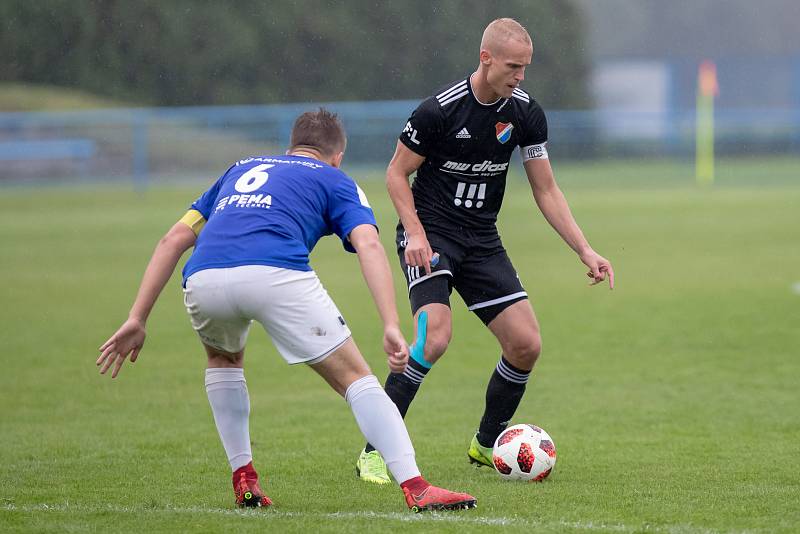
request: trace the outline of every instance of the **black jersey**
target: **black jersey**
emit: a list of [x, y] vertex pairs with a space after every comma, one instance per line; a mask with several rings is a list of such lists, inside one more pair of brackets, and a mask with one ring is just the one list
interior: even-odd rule
[[437, 94], [424, 100], [411, 115], [399, 139], [409, 149], [426, 158], [417, 172], [412, 188], [417, 213], [424, 227], [450, 231], [463, 228], [494, 233], [497, 216], [502, 203], [510, 158], [515, 147], [521, 147], [523, 159], [546, 158], [547, 124], [543, 109], [524, 91], [516, 87], [511, 98], [501, 98], [492, 104], [483, 104], [473, 95], [469, 77], [443, 87]]

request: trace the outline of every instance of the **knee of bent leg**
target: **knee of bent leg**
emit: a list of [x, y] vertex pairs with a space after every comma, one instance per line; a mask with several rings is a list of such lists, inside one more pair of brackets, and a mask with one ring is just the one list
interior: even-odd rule
[[512, 364], [521, 369], [529, 370], [533, 368], [541, 353], [542, 344], [540, 332], [535, 331], [506, 344], [504, 348], [504, 355]]
[[439, 359], [446, 351], [451, 338], [451, 331], [443, 328], [433, 332], [429, 330], [427, 336], [425, 347], [425, 359], [431, 363], [433, 363]]

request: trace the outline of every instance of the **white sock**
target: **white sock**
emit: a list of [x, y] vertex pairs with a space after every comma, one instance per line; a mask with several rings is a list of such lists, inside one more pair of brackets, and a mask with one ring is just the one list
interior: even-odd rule
[[374, 375], [368, 375], [352, 383], [345, 392], [345, 399], [350, 405], [358, 425], [368, 442], [379, 451], [396, 481], [400, 483], [421, 475], [415, 461], [415, 453], [404, 423], [396, 406], [388, 396]]
[[242, 368], [208, 368], [205, 375], [205, 386], [217, 429], [233, 471], [252, 462], [252, 454], [250, 442], [249, 425], [250, 401]]

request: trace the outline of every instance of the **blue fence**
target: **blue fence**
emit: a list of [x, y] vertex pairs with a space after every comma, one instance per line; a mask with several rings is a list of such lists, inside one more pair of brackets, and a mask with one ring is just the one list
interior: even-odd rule
[[[82, 179], [113, 181], [133, 180], [141, 188], [154, 181], [196, 178], [207, 181], [221, 174], [230, 163], [246, 155], [284, 152], [292, 124], [298, 113], [315, 108], [317, 103], [256, 106], [118, 109], [48, 113], [0, 113], [0, 183], [20, 183], [37, 181], [66, 182]], [[694, 149], [694, 112], [658, 113], [601, 111], [552, 111], [548, 113], [550, 133], [549, 152], [558, 160], [631, 157], [692, 158]], [[378, 101], [323, 104], [343, 117], [349, 140], [345, 167], [384, 167], [393, 154], [397, 136], [418, 101]], [[784, 153], [800, 155], [800, 110], [755, 110], [717, 111], [716, 118], [716, 141], [718, 154], [748, 155], [762, 153]]]

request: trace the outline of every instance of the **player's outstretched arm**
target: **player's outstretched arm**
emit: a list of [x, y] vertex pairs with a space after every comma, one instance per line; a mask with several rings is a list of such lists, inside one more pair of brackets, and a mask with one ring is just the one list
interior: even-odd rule
[[193, 230], [184, 223], [180, 222], [175, 224], [159, 242], [146, 269], [134, 303], [130, 311], [128, 319], [121, 326], [99, 349], [101, 353], [95, 364], [100, 367], [100, 373], [105, 374], [113, 365], [112, 378], [117, 376], [125, 360], [130, 355], [130, 362], [135, 362], [142, 347], [146, 336], [145, 323], [157, 299], [173, 272], [182, 254], [195, 243], [196, 237]]
[[395, 153], [387, 169], [386, 181], [388, 192], [408, 237], [405, 249], [405, 260], [407, 265], [414, 266], [422, 266], [427, 274], [431, 273], [430, 263], [433, 252], [428, 241], [423, 227], [417, 215], [413, 195], [409, 183], [409, 178], [424, 162], [425, 158], [417, 154], [398, 141]]
[[361, 270], [365, 279], [384, 325], [384, 349], [387, 354], [390, 370], [395, 373], [402, 373], [405, 369], [409, 354], [407, 344], [400, 330], [393, 283], [390, 266], [383, 247], [380, 241], [375, 227], [368, 224], [362, 224], [353, 229], [349, 235], [349, 239], [358, 255]]
[[580, 259], [589, 269], [587, 276], [592, 279], [591, 285], [598, 284], [608, 278], [610, 290], [614, 288], [614, 273], [610, 261], [596, 253], [591, 247], [574, 218], [563, 194], [555, 180], [549, 160], [545, 159], [533, 159], [525, 162], [524, 166], [536, 203], [546, 219], [568, 245], [578, 254]]

